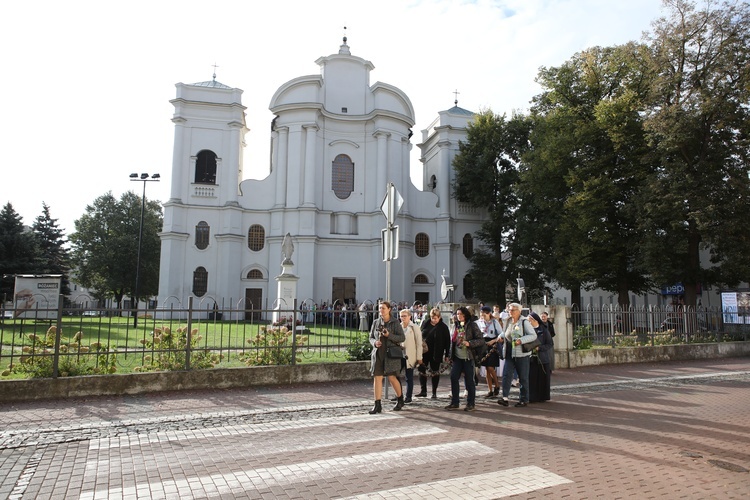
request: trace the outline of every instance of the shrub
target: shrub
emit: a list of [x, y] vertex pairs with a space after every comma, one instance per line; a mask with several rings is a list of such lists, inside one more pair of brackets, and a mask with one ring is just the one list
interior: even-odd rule
[[346, 350], [348, 354], [348, 360], [353, 361], [371, 360], [372, 345], [369, 340], [369, 335], [360, 335], [357, 339], [353, 339], [347, 347]]
[[[117, 372], [116, 361], [116, 352], [109, 352], [109, 346], [96, 342], [86, 346], [82, 343], [83, 334], [79, 331], [69, 338], [63, 337], [61, 332], [58, 362], [58, 375], [62, 377], [73, 376], [113, 373]], [[30, 378], [49, 378], [53, 376], [54, 351], [55, 341], [57, 334], [57, 326], [51, 326], [47, 331], [45, 337], [34, 334], [27, 334], [30, 344], [22, 348], [23, 354], [18, 358], [18, 363], [10, 365], [1, 375], [6, 376], [13, 374], [24, 374]]]
[[588, 349], [592, 348], [593, 342], [591, 339], [591, 327], [587, 325], [583, 325], [576, 328], [573, 338], [573, 348], [577, 350], [581, 350]]
[[255, 337], [246, 341], [254, 348], [252, 352], [246, 353], [239, 357], [247, 366], [272, 365], [286, 365], [291, 364], [293, 356], [293, 349], [303, 346], [307, 339], [307, 336], [296, 336], [296, 345], [293, 345], [293, 331], [286, 326], [277, 327], [272, 325], [271, 327], [261, 326], [259, 332]]
[[[188, 330], [185, 326], [178, 328], [173, 332], [169, 326], [161, 328], [155, 328], [151, 334], [151, 338], [145, 338], [140, 341], [147, 349], [152, 351], [152, 355], [145, 356], [145, 365], [135, 367], [134, 371], [184, 370], [186, 365]], [[207, 349], [199, 348], [199, 342], [203, 339], [196, 328], [191, 330], [190, 343], [190, 369], [201, 369], [212, 368], [221, 361], [223, 355], [218, 355]]]

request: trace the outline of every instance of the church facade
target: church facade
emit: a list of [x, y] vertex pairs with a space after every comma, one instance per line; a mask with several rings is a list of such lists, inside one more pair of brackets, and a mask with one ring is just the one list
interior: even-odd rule
[[[241, 90], [214, 81], [176, 85], [173, 122], [175, 129], [170, 198], [164, 205], [158, 303], [160, 307], [186, 307], [190, 295], [202, 309], [214, 304], [222, 308], [252, 309], [293, 308], [278, 297], [276, 276], [281, 274], [282, 243], [286, 234], [291, 235], [298, 304], [345, 303], [352, 305], [379, 299], [433, 304], [441, 300], [442, 277], [456, 287], [449, 300], [471, 297], [470, 260], [482, 214], [457, 202], [451, 197], [452, 162], [474, 114], [457, 106], [441, 112], [421, 134], [422, 187], [416, 188], [409, 177], [415, 113], [408, 96], [397, 87], [382, 82], [370, 83], [371, 62], [351, 54], [346, 38], [336, 54], [317, 59], [321, 74], [298, 77], [281, 85], [271, 99], [271, 173], [263, 180], [243, 180], [243, 147], [247, 131]], [[394, 223], [399, 226], [398, 258], [390, 262], [390, 297], [386, 297], [386, 271], [380, 234], [387, 224], [381, 208], [388, 184], [392, 182], [404, 201]]]

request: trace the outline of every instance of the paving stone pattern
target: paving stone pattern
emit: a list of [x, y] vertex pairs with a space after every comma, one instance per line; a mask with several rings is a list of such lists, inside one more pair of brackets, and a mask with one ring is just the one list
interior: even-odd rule
[[393, 402], [383, 401], [384, 413], [370, 416], [372, 385], [362, 381], [210, 391], [192, 391], [5, 404], [0, 402], [0, 499], [199, 498], [451, 498], [748, 498], [750, 491], [750, 358], [610, 366], [554, 371], [552, 401], [523, 408], [500, 407], [495, 400], [482, 398], [487, 388], [479, 386], [476, 412], [447, 411], [449, 379], [442, 377], [438, 400], [416, 398], [400, 412], [392, 412]]

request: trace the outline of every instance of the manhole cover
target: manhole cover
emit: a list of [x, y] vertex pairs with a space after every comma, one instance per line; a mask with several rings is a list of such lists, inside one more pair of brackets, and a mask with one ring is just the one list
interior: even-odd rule
[[691, 458], [700, 458], [704, 457], [700, 454], [695, 452], [685, 451], [680, 452], [680, 455]]
[[735, 464], [720, 460], [707, 460], [710, 464], [730, 471], [737, 472], [748, 472], [748, 469]]

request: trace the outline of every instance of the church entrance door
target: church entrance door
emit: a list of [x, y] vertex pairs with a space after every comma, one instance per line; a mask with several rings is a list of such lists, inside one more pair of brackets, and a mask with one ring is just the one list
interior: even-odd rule
[[332, 301], [335, 303], [338, 299], [339, 303], [356, 304], [356, 279], [352, 278], [333, 278], [332, 283]]
[[256, 321], [261, 321], [261, 311], [263, 307], [262, 301], [263, 297], [263, 290], [260, 288], [247, 288], [245, 292], [245, 320]]

